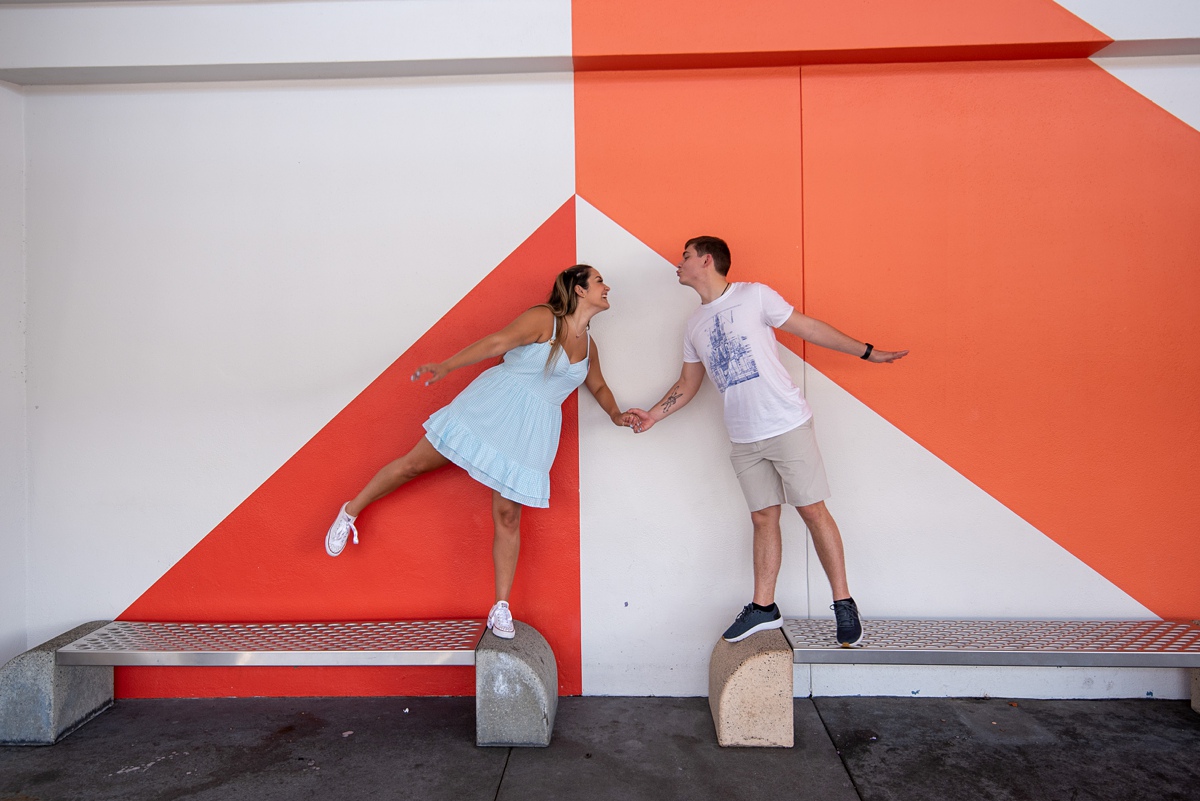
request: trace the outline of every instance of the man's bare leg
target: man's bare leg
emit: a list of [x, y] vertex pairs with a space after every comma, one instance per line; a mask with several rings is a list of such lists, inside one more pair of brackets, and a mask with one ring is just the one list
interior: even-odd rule
[[780, 506], [775, 506], [751, 512], [754, 533], [753, 548], [754, 590], [753, 602], [761, 606], [768, 607], [774, 603], [774, 595], [782, 558], [782, 538], [780, 524]]
[[823, 501], [809, 505], [796, 507], [811, 535], [815, 549], [831, 587], [834, 601], [850, 598], [846, 573], [843, 544], [838, 527]]

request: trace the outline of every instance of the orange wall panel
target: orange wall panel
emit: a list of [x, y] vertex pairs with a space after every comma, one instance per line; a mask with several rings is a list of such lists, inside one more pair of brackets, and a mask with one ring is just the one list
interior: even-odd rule
[[1200, 331], [1200, 270], [1200, 134], [1086, 61], [804, 68], [806, 311], [888, 348], [912, 348], [903, 370], [862, 371], [818, 347], [806, 352], [812, 364], [1053, 539], [1162, 617], [1200, 615], [1200, 545], [1194, 489], [1200, 478], [1200, 371], [1190, 353]]
[[577, 73], [576, 77], [577, 187], [580, 195], [672, 263], [677, 263], [686, 240], [697, 235], [717, 235], [729, 241], [733, 254], [732, 280], [769, 280], [796, 305], [802, 302], [801, 160], [799, 71], [795, 68], [762, 69]]

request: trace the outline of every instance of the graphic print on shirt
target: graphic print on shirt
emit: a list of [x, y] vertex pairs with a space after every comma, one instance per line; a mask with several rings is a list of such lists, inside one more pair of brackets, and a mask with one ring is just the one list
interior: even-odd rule
[[728, 387], [759, 377], [759, 373], [746, 338], [731, 332], [734, 312], [737, 306], [719, 313], [710, 319], [708, 333], [709, 357], [708, 362], [711, 376], [719, 391], [723, 394]]

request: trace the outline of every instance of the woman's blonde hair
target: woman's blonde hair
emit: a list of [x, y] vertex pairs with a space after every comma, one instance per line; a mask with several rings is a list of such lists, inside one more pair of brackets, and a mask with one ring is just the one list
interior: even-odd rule
[[586, 290], [590, 274], [594, 268], [586, 264], [576, 264], [560, 272], [555, 280], [546, 305], [552, 312], [555, 318], [555, 333], [545, 367], [548, 372], [562, 346], [561, 341], [565, 318], [576, 310], [579, 298], [575, 291], [576, 287], [582, 287]]

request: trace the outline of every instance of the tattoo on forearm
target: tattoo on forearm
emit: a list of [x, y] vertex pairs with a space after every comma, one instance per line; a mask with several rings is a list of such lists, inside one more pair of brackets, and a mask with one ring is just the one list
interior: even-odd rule
[[682, 393], [677, 389], [673, 389], [670, 394], [663, 402], [660, 408], [664, 414], [669, 414], [677, 402], [682, 397]]

